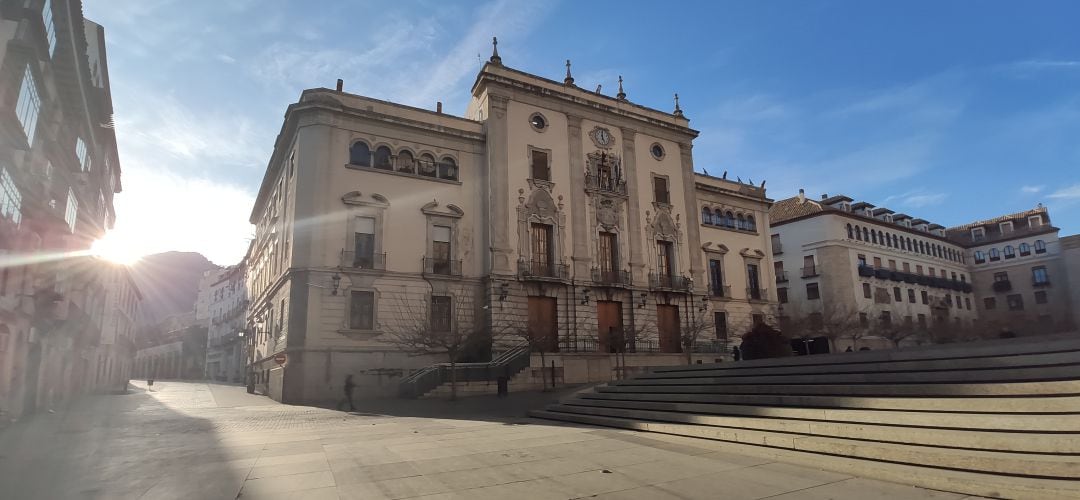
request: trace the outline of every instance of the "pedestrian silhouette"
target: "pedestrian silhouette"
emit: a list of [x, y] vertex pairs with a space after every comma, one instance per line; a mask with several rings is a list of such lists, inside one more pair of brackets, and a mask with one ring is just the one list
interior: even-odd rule
[[339, 409], [343, 407], [346, 402], [348, 403], [349, 411], [356, 411], [353, 403], [352, 394], [356, 384], [354, 383], [352, 374], [346, 376], [344, 387], [344, 398], [338, 405]]
[[738, 361], [741, 360], [741, 350], [739, 346], [734, 346], [732, 349], [733, 354], [734, 358], [734, 361]]

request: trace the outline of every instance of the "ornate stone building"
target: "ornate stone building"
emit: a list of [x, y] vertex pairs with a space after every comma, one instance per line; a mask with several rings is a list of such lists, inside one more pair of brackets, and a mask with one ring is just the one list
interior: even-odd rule
[[[746, 329], [754, 319], [771, 320], [774, 294], [759, 284], [750, 289], [742, 275], [753, 260], [761, 285], [773, 279], [766, 246], [768, 202], [763, 188], [694, 174], [692, 143], [697, 135], [677, 103], [671, 113], [632, 103], [621, 85], [616, 97], [576, 87], [568, 65], [561, 83], [506, 67], [496, 51], [477, 75], [465, 118], [411, 107], [343, 92], [342, 88], [306, 90], [288, 110], [251, 216], [257, 236], [247, 257], [254, 374], [257, 385], [275, 398], [290, 402], [336, 398], [345, 374], [356, 375], [361, 393], [392, 394], [401, 376], [446, 356], [416, 356], [392, 340], [404, 330], [465, 331], [492, 337], [465, 350], [460, 360], [483, 360], [526, 334], [545, 352], [559, 356], [629, 351], [658, 363], [686, 362], [686, 354], [711, 361], [722, 356], [727, 327]], [[721, 226], [700, 220], [699, 192], [714, 205], [739, 205], [759, 219], [761, 229], [715, 230], [707, 239], [712, 251], [726, 252], [741, 293], [710, 300], [702, 233]], [[732, 315], [722, 333], [715, 323], [715, 311]]]

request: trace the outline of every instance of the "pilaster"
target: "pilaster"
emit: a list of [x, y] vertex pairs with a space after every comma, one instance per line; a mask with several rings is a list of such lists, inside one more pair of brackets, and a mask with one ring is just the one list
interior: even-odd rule
[[488, 221], [490, 238], [491, 264], [491, 274], [508, 275], [513, 273], [511, 259], [512, 249], [509, 238], [509, 224], [512, 217], [509, 210], [509, 196], [508, 167], [509, 163], [507, 110], [508, 98], [504, 96], [488, 94], [489, 116], [485, 122], [486, 134], [486, 152], [488, 160], [488, 187], [487, 192], [491, 194], [488, 198]]
[[627, 243], [629, 250], [629, 263], [634, 283], [647, 283], [645, 255], [642, 250], [643, 229], [641, 223], [639, 190], [637, 184], [635, 145], [636, 130], [623, 127], [621, 129], [623, 141], [622, 164], [625, 171], [624, 176], [627, 180], [628, 200], [628, 220]]
[[583, 151], [582, 134], [582, 117], [573, 115], [567, 115], [568, 123], [568, 138], [569, 160], [571, 172], [571, 232], [573, 239], [571, 260], [575, 279], [589, 279], [591, 260], [588, 243], [588, 219], [585, 215], [587, 211], [586, 207], [587, 201], [584, 189], [585, 183], [585, 156]]
[[683, 184], [687, 230], [687, 240], [690, 263], [690, 273], [694, 283], [698, 285], [703, 284], [704, 273], [701, 267], [700, 213], [697, 208], [692, 151], [692, 143], [679, 143], [680, 156], [683, 173]]

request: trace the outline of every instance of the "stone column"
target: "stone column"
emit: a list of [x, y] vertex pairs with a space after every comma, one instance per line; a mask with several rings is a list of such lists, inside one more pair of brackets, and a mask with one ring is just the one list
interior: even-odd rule
[[621, 127], [623, 141], [622, 162], [629, 200], [627, 204], [628, 218], [628, 225], [625, 242], [628, 246], [629, 254], [629, 262], [631, 269], [633, 283], [640, 285], [647, 283], [646, 270], [646, 257], [642, 250], [642, 240], [641, 207], [642, 201], [639, 197], [637, 182], [635, 147], [636, 130]]
[[509, 162], [507, 110], [508, 98], [504, 96], [488, 94], [489, 116], [485, 122], [486, 134], [486, 149], [488, 172], [488, 222], [490, 239], [491, 263], [490, 273], [498, 275], [508, 275], [513, 274], [511, 259], [513, 249], [509, 240], [509, 224], [511, 217], [509, 209], [509, 198], [508, 166]]
[[695, 291], [703, 285], [704, 274], [701, 266], [702, 254], [700, 236], [700, 214], [696, 204], [696, 193], [692, 153], [692, 143], [679, 143], [681, 165], [683, 172], [683, 184], [687, 230], [687, 237], [688, 253], [690, 260], [690, 273], [695, 285]]
[[589, 279], [591, 260], [588, 243], [589, 223], [586, 213], [587, 198], [584, 190], [585, 182], [585, 175], [584, 156], [581, 131], [582, 117], [568, 114], [568, 138], [569, 160], [571, 172], [571, 232], [573, 239], [572, 251], [573, 273], [575, 279]]

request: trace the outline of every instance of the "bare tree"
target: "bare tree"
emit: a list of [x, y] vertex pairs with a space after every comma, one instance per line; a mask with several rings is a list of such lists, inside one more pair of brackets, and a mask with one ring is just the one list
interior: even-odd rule
[[391, 320], [380, 324], [386, 332], [383, 340], [398, 347], [410, 356], [433, 355], [445, 356], [449, 365], [451, 390], [451, 401], [457, 398], [457, 363], [463, 352], [478, 340], [489, 338], [483, 326], [482, 316], [476, 305], [476, 291], [468, 287], [459, 287], [452, 295], [428, 294], [426, 290], [418, 288], [389, 293], [390, 304]]
[[[557, 332], [542, 332], [534, 326], [522, 321], [518, 318], [503, 318], [492, 323], [492, 337], [496, 340], [508, 339], [520, 343], [527, 344], [530, 353], [536, 353], [540, 354], [542, 383], [546, 392], [548, 388], [546, 370], [546, 352], [551, 351], [558, 341]], [[551, 372], [551, 387], [555, 388], [555, 373]]]
[[698, 343], [699, 339], [706, 333], [715, 329], [715, 325], [707, 319], [707, 308], [700, 307], [691, 312], [686, 325], [680, 332], [680, 340], [683, 351], [686, 355], [686, 361], [688, 365], [692, 364], [692, 355], [695, 347]]

